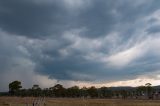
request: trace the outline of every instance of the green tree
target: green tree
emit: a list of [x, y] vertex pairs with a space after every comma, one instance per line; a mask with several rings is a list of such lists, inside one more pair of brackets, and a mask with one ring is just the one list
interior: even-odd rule
[[80, 90], [78, 86], [74, 86], [67, 89], [67, 92], [66, 92], [69, 97], [79, 97], [80, 95]]
[[35, 90], [40, 89], [39, 85], [35, 84], [36, 85], [33, 85], [32, 89]]
[[100, 89], [99, 87], [100, 93], [100, 95], [99, 96], [103, 98], [110, 98], [112, 96], [112, 92], [109, 88], [105, 87], [101, 87]]
[[14, 81], [10, 83], [9, 84], [9, 92], [12, 94], [14, 94], [21, 89], [19, 88], [22, 88], [21, 83], [20, 81]]
[[32, 92], [33, 96], [37, 96], [35, 97], [39, 96], [43, 96], [41, 88], [38, 86], [40, 85], [34, 84], [32, 88]]
[[140, 86], [136, 88], [136, 96], [141, 96], [145, 94], [146, 92], [146, 87], [144, 86]]
[[80, 90], [80, 93], [81, 97], [87, 97], [88, 93], [87, 90], [88, 92], [88, 88], [84, 86], [84, 88], [83, 86]]
[[88, 92], [89, 96], [93, 98], [98, 97], [98, 93], [97, 89], [93, 86], [89, 88], [88, 87]]
[[151, 94], [153, 89], [151, 85], [153, 85], [151, 83], [147, 83], [145, 84], [146, 90], [146, 91], [148, 98], [153, 98], [151, 96], [153, 95]]
[[127, 97], [127, 91], [125, 90], [121, 90], [120, 92], [123, 99], [126, 99]]
[[64, 89], [63, 85], [59, 84], [57, 84], [53, 87], [52, 88], [56, 97], [64, 97], [65, 95], [65, 87]]

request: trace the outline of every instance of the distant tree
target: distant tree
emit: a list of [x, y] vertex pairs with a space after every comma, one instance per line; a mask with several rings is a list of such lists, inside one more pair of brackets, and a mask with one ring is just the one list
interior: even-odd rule
[[148, 87], [149, 85], [149, 87], [153, 84], [149, 83], [147, 83], [144, 85]]
[[35, 89], [40, 89], [39, 85], [35, 84], [36, 85], [33, 85], [32, 89], [37, 90]]
[[66, 94], [67, 92], [67, 96], [72, 97], [79, 97], [80, 95], [80, 90], [78, 86], [75, 86], [68, 88]]
[[153, 89], [151, 85], [153, 85], [151, 83], [147, 83], [145, 84], [146, 90], [146, 91], [148, 98], [152, 98], [152, 94], [151, 94]]
[[38, 96], [42, 96], [42, 91], [40, 87], [38, 86], [40, 85], [34, 84], [31, 90], [32, 91], [32, 95], [37, 97]]
[[20, 81], [14, 81], [10, 83], [9, 84], [9, 92], [12, 94], [14, 94], [21, 89], [19, 88], [22, 88], [21, 83]]
[[88, 88], [84, 86], [84, 88], [83, 86], [80, 90], [80, 93], [81, 97], [87, 97], [88, 93], [87, 90], [88, 92]]
[[98, 97], [98, 93], [97, 89], [93, 86], [89, 88], [88, 87], [88, 91], [87, 89], [89, 96], [93, 98]]
[[56, 84], [53, 88], [53, 89], [58, 90], [59, 89], [63, 89], [63, 85], [59, 84]]
[[112, 96], [112, 92], [109, 88], [105, 87], [101, 87], [100, 89], [99, 87], [99, 96], [103, 98], [110, 98]]
[[72, 97], [74, 98], [81, 97], [102, 98], [137, 98], [143, 96], [145, 96], [149, 98], [149, 99], [153, 99], [153, 93], [155, 93], [157, 89], [158, 90], [160, 89], [158, 88], [154, 88], [150, 83], [146, 83], [145, 86], [133, 87], [130, 89], [131, 88], [116, 87], [118, 88], [112, 87], [114, 88], [110, 87], [111, 88], [105, 87], [97, 88], [93, 86], [88, 88], [86, 87], [79, 88], [78, 86], [74, 86], [69, 88], [64, 88], [63, 85], [59, 84], [57, 84], [54, 86], [49, 88], [41, 89], [38, 84], [33, 85], [33, 87], [29, 89], [20, 89], [22, 88], [21, 83], [20, 81], [14, 81], [10, 83], [9, 84], [9, 93], [0, 93], [0, 96], [6, 95], [23, 96], [35, 96], [35, 97], [39, 96], [56, 97]]
[[53, 88], [52, 86], [52, 90], [53, 90], [56, 97], [64, 97], [65, 95], [65, 87], [64, 89], [63, 85], [59, 84], [56, 84]]
[[146, 87], [144, 86], [140, 86], [136, 88], [136, 96], [141, 96], [145, 94], [146, 92]]
[[128, 95], [127, 96], [127, 91], [125, 90], [121, 90], [120, 92], [123, 99], [126, 99]]

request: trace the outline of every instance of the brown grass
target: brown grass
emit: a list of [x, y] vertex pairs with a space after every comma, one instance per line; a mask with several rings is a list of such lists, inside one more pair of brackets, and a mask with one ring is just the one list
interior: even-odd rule
[[[45, 102], [46, 106], [160, 106], [160, 100], [129, 100], [107, 99], [71, 99], [65, 98], [67, 99], [62, 98], [64, 99], [47, 98], [46, 97]], [[27, 103], [30, 105], [28, 106], [32, 106], [32, 103], [35, 98], [29, 97], [22, 98], [18, 97], [0, 97], [0, 106], [26, 106], [26, 102]], [[43, 106], [45, 105], [40, 105]]]

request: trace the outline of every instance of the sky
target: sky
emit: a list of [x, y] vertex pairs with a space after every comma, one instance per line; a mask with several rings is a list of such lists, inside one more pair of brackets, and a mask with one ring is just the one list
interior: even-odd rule
[[74, 85], [85, 86], [95, 86], [99, 87], [104, 86], [136, 86], [143, 85], [148, 82], [154, 85], [160, 85], [160, 6], [160, 0], [0, 0], [0, 91], [7, 91], [9, 83], [15, 80], [21, 81], [24, 88], [31, 88], [33, 84], [39, 84], [41, 88], [51, 87], [58, 83], [63, 84], [66, 88]]

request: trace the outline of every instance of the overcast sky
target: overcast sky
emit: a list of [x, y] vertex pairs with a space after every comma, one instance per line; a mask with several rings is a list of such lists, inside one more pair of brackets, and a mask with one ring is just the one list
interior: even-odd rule
[[75, 85], [85, 86], [89, 86], [93, 85], [98, 86], [134, 86], [143, 85], [147, 82], [157, 85], [160, 84], [160, 6], [160, 0], [0, 0], [0, 91], [7, 91], [9, 82], [16, 80], [18, 80], [22, 82], [23, 87], [27, 88], [32, 87], [33, 84], [38, 84], [42, 87], [50, 87], [57, 83], [60, 83], [67, 87]]

